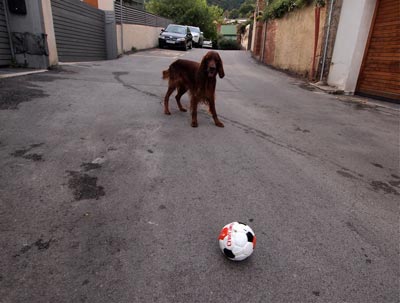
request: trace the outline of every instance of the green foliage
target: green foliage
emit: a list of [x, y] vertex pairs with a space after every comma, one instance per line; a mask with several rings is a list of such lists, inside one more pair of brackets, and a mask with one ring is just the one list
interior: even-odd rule
[[237, 9], [233, 9], [229, 12], [228, 17], [231, 19], [235, 19], [239, 18], [239, 10]]
[[207, 0], [208, 4], [211, 5], [216, 5], [220, 7], [224, 10], [226, 10], [239, 9], [239, 8], [245, 0]]
[[178, 24], [195, 26], [199, 27], [203, 31], [206, 38], [213, 39], [217, 39], [217, 30], [215, 21], [220, 22], [223, 11], [220, 7], [207, 5], [206, 0], [148, 0], [146, 3], [146, 10], [154, 14], [162, 16], [171, 19]]
[[255, 10], [255, 6], [256, 0], [246, 0], [237, 8], [235, 8], [227, 12], [227, 16], [232, 19], [242, 18], [246, 18], [250, 16], [254, 11]]
[[263, 19], [266, 20], [282, 18], [285, 14], [292, 11], [303, 7], [309, 4], [313, 3], [317, 6], [325, 6], [325, 0], [272, 0], [267, 6], [264, 11]]
[[218, 48], [222, 50], [240, 50], [241, 48], [239, 44], [236, 40], [232, 40], [224, 38], [218, 40]]
[[245, 0], [242, 4], [238, 10], [239, 12], [239, 17], [246, 18], [250, 16], [254, 12], [256, 3], [256, 0]]

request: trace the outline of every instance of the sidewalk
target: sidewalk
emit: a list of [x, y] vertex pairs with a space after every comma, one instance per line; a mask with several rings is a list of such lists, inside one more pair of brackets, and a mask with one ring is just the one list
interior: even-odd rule
[[400, 104], [388, 101], [384, 101], [372, 98], [356, 95], [350, 95], [344, 94], [344, 92], [343, 91], [331, 86], [327, 85], [323, 85], [316, 83], [308, 82], [308, 84], [315, 88], [316, 88], [328, 94], [337, 95], [337, 98], [341, 100], [341, 101], [354, 102], [358, 102], [362, 104], [367, 104], [375, 106], [388, 108], [398, 110], [400, 110]]

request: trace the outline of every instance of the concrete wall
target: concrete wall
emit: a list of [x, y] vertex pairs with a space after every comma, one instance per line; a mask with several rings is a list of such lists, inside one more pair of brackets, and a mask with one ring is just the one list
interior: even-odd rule
[[[342, 6], [343, 0], [331, 0], [326, 3], [327, 7], [327, 12], [326, 20], [324, 26], [324, 36], [322, 37], [323, 49], [326, 47], [325, 62], [323, 63], [324, 58], [322, 53], [321, 59], [318, 65], [317, 80], [322, 80], [322, 83], [326, 83], [329, 72], [329, 68], [331, 63], [333, 52], [336, 36], [339, 24], [341, 8]], [[332, 7], [331, 18], [329, 21], [329, 11]], [[321, 78], [321, 72], [322, 73], [322, 79]], [[322, 68], [324, 69], [322, 72]]]
[[251, 35], [252, 35], [251, 40], [250, 51], [253, 52], [254, 52], [256, 36], [256, 34], [257, 14], [258, 13], [254, 12], [253, 19], [253, 29]]
[[114, 11], [114, 0], [80, 0], [96, 8], [107, 11]]
[[370, 29], [377, 0], [343, 0], [339, 24], [328, 78], [328, 84], [334, 86], [348, 94], [353, 94], [355, 90]]
[[46, 44], [46, 32], [42, 9], [42, 0], [30, 0], [26, 2], [27, 15], [19, 15], [8, 12], [9, 20], [9, 24], [14, 51], [15, 55], [16, 63], [27, 67], [38, 68], [48, 68], [48, 52]]
[[53, 66], [58, 64], [58, 56], [56, 43], [55, 36], [53, 21], [53, 17], [52, 13], [51, 4], [50, 0], [42, 0], [42, 7], [44, 23], [44, 29], [47, 36], [48, 58], [48, 62], [49, 66]]
[[246, 26], [245, 31], [242, 35], [241, 33], [241, 45], [242, 49], [247, 50], [248, 50], [249, 46], [250, 32], [250, 24]]
[[[144, 49], [153, 48], [158, 46], [158, 37], [161, 32], [162, 27], [155, 27], [139, 25], [129, 24], [123, 24], [123, 46], [124, 52], [131, 51], [132, 47], [134, 47], [138, 50]], [[122, 53], [121, 48], [121, 25], [118, 23], [116, 29], [117, 35], [118, 55]]]
[[97, 0], [98, 2], [98, 8], [107, 11], [114, 11], [114, 1], [112, 0]]
[[[270, 21], [267, 25], [267, 33], [266, 42], [264, 48], [264, 55], [261, 56], [264, 62], [280, 69], [291, 71], [304, 76], [308, 76], [311, 73], [314, 48], [315, 26], [315, 8], [313, 4], [302, 9], [296, 10], [288, 14], [283, 18]], [[326, 16], [326, 8], [321, 8], [319, 37], [317, 49], [317, 54], [315, 62], [319, 62], [319, 58], [321, 54], [321, 50], [323, 33]]]

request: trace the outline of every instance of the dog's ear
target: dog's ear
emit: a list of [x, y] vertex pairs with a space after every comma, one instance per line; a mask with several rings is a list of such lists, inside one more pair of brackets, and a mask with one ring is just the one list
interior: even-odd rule
[[223, 65], [222, 59], [220, 57], [218, 53], [217, 55], [218, 59], [217, 62], [218, 60], [217, 66], [217, 70], [220, 78], [222, 79], [225, 75]]
[[206, 54], [202, 59], [202, 61], [201, 61], [199, 70], [206, 73], [207, 71], [208, 65], [207, 67], [208, 61], [208, 54]]

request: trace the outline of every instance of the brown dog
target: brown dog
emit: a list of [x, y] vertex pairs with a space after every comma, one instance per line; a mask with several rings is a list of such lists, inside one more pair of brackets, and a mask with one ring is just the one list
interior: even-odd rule
[[215, 99], [216, 77], [217, 73], [221, 79], [225, 76], [222, 61], [218, 53], [214, 51], [209, 51], [202, 59], [201, 63], [183, 59], [179, 59], [172, 63], [167, 70], [163, 71], [163, 79], [169, 79], [167, 92], [164, 99], [164, 113], [170, 115], [169, 107], [168, 105], [170, 96], [176, 88], [177, 92], [176, 99], [180, 111], [186, 112], [181, 103], [180, 100], [183, 94], [189, 90], [191, 98], [190, 99], [190, 105], [192, 118], [191, 127], [198, 127], [197, 116], [197, 107], [200, 102], [208, 104], [210, 113], [211, 113], [217, 127], [224, 127], [223, 123], [218, 119], [215, 107]]

